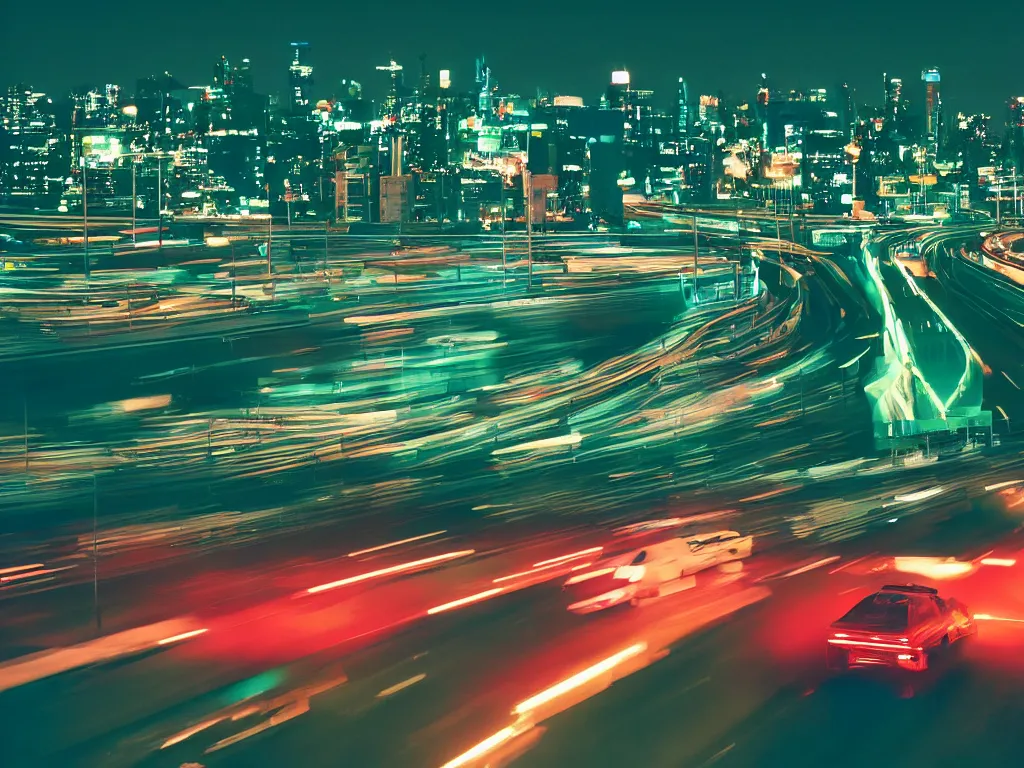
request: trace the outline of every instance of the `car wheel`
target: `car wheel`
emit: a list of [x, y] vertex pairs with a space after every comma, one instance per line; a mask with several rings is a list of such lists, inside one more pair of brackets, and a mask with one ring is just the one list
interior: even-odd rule
[[950, 655], [950, 645], [948, 636], [944, 636], [940, 642], [939, 646], [925, 653], [926, 669], [931, 669], [938, 664], [942, 664], [948, 662]]

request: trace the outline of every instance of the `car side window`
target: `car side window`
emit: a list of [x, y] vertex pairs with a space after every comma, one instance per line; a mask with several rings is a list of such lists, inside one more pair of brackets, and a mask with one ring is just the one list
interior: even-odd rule
[[937, 605], [932, 598], [920, 600], [915, 601], [915, 613], [918, 620], [925, 621], [936, 618], [939, 614], [939, 610]]
[[947, 605], [943, 599], [935, 595], [932, 599], [936, 607], [940, 613], [945, 613], [947, 610]]
[[631, 563], [631, 565], [638, 565], [643, 563], [646, 559], [646, 551], [640, 551], [634, 558]]
[[698, 539], [693, 539], [688, 542], [689, 547], [692, 552], [698, 552], [706, 547], [718, 543], [719, 539], [718, 537], [708, 537], [710, 538]]

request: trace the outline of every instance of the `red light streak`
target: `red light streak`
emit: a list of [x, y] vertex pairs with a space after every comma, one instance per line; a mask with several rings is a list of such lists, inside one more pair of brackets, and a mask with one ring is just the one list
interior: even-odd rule
[[442, 612], [474, 603], [487, 599], [503, 592], [504, 588], [494, 588], [431, 608], [427, 610], [427, 615], [434, 615]]
[[156, 644], [162, 646], [192, 638], [206, 633], [209, 629], [203, 628], [172, 636], [158, 641]]
[[426, 566], [468, 556], [474, 554], [475, 550], [470, 549], [438, 555], [361, 574], [310, 588], [306, 590], [309, 595], [348, 585], [384, 576], [410, 571]]
[[535, 569], [550, 565], [557, 564], [589, 555], [593, 554], [597, 554], [603, 551], [603, 547], [598, 546], [547, 560], [536, 563], [531, 567]]
[[355, 557], [410, 543], [435, 537], [447, 532], [444, 530], [434, 532], [397, 541], [365, 549], [349, 553], [347, 557]]
[[565, 582], [566, 586], [577, 584], [595, 578], [605, 575], [611, 574], [615, 572], [616, 568], [605, 568], [572, 577]]
[[[831, 638], [828, 640], [828, 644], [856, 647], [875, 648], [882, 649], [903, 651], [908, 650], [908, 646], [895, 643], [875, 642], [869, 641], [847, 640]], [[922, 649], [916, 648], [912, 650], [920, 650]]]
[[830, 556], [803, 566], [791, 571], [784, 576], [787, 578], [802, 574], [837, 561], [841, 559], [840, 556]]
[[[537, 574], [539, 572], [548, 570], [566, 564], [563, 562], [556, 562], [538, 567], [534, 567], [529, 570], [512, 574], [494, 579], [492, 583], [496, 584], [512, 580]], [[571, 570], [578, 570], [587, 567], [592, 563], [584, 563]]]
[[513, 710], [513, 714], [521, 716], [530, 712], [592, 681], [626, 661], [646, 651], [648, 646], [644, 641], [633, 645], [603, 660], [519, 703]]

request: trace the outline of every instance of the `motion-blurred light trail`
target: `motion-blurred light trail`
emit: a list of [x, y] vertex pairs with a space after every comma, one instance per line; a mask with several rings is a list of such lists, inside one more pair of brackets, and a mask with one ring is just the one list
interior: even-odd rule
[[349, 557], [355, 557], [376, 552], [395, 547], [435, 537], [446, 533], [446, 529], [430, 533], [417, 536], [380, 545], [352, 552], [347, 555]]
[[498, 587], [436, 606], [427, 610], [427, 615], [434, 615], [449, 610], [485, 600], [504, 592], [504, 588]]
[[410, 571], [430, 565], [470, 556], [476, 552], [472, 549], [468, 549], [434, 556], [353, 576], [313, 587], [306, 590], [309, 595], [348, 585], [384, 576]]
[[555, 699], [572, 691], [610, 671], [624, 662], [645, 652], [647, 648], [647, 642], [639, 642], [565, 679], [516, 705], [513, 710], [514, 714], [521, 716], [531, 712]]
[[16, 566], [0, 569], [0, 575], [8, 574], [22, 571], [40, 569], [44, 567], [44, 563], [35, 563], [26, 565]]
[[603, 547], [598, 546], [543, 561], [533, 564], [532, 569], [538, 569], [550, 565], [555, 565], [590, 555], [597, 554], [603, 551]]
[[208, 632], [208, 628], [201, 628], [162, 639], [156, 643], [161, 646], [178, 642], [198, 636]]
[[786, 578], [809, 572], [823, 566], [836, 562], [840, 560], [840, 556], [837, 555], [824, 558], [793, 570], [785, 574]]
[[445, 764], [441, 768], [460, 768], [485, 755], [516, 736], [520, 732], [513, 726], [509, 726], [493, 734], [457, 757]]
[[614, 573], [617, 568], [609, 567], [577, 575], [572, 577], [565, 582], [566, 586], [574, 585], [580, 583], [602, 576]]
[[931, 488], [907, 494], [895, 495], [894, 502], [909, 503], [923, 501], [943, 493], [944, 489], [940, 486], [936, 486]]
[[985, 557], [979, 562], [983, 565], [1002, 567], [1012, 567], [1016, 565], [1016, 560], [1011, 558]]
[[1012, 480], [998, 483], [985, 486], [984, 490], [987, 492], [998, 490], [1009, 487], [1024, 484], [1024, 480]]
[[944, 558], [921, 556], [896, 556], [894, 560], [894, 566], [897, 571], [904, 573], [909, 573], [939, 580], [955, 578], [970, 573], [974, 568], [973, 563], [958, 561], [951, 558]]
[[974, 617], [977, 620], [994, 621], [1016, 623], [1024, 623], [1024, 619], [1011, 618], [996, 616], [984, 613], [979, 614], [975, 614]]
[[[534, 567], [528, 570], [515, 573], [500, 577], [494, 579], [492, 583], [497, 584], [522, 578], [534, 576], [542, 574], [544, 578], [552, 578], [556, 576], [557, 572], [549, 573], [544, 573], [568, 564], [567, 560], [551, 563], [537, 567]], [[593, 563], [587, 562], [574, 566], [571, 570], [576, 571], [590, 566]]]
[[424, 680], [427, 676], [424, 672], [416, 675], [380, 691], [375, 698], [386, 698]]

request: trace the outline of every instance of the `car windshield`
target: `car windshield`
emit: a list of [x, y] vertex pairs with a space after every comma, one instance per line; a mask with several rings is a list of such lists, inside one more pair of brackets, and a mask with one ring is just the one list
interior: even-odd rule
[[894, 593], [877, 593], [864, 599], [848, 612], [839, 622], [845, 625], [854, 625], [875, 630], [886, 631], [897, 631], [905, 629], [908, 625], [909, 611], [909, 599], [906, 595]]

